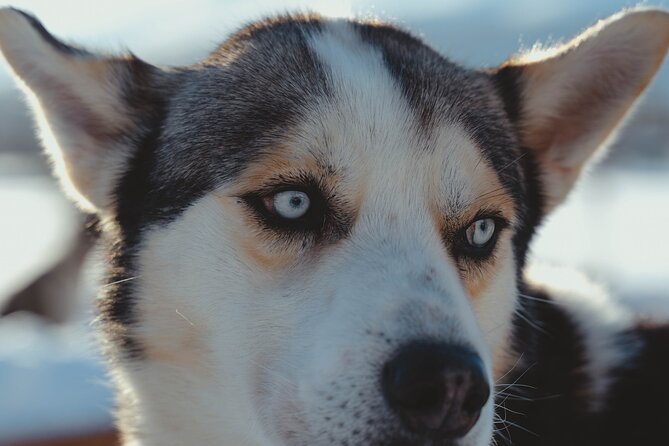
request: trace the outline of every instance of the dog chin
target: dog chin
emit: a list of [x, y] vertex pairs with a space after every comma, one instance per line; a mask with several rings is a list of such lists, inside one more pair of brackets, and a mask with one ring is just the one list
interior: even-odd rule
[[[327, 426], [308, 426], [306, 421], [294, 416], [289, 418], [284, 415], [279, 417], [283, 422], [278, 425], [272, 440], [267, 446], [330, 446], [334, 444], [340, 444], [372, 446], [488, 446], [492, 444], [493, 433], [492, 408], [484, 410], [475, 426], [465, 437], [458, 439], [444, 439], [440, 438], [424, 439], [415, 439], [398, 426], [396, 432], [385, 423], [377, 428], [373, 426], [366, 426], [368, 431], [360, 436], [348, 438], [339, 438], [327, 435], [323, 436], [322, 433], [328, 431]], [[294, 414], [300, 412], [289, 412]]]

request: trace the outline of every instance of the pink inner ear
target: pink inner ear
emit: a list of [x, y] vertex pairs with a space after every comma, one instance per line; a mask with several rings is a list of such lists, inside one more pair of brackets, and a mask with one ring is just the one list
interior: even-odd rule
[[[550, 161], [568, 169], [579, 168], [615, 129], [638, 97], [648, 85], [654, 72], [649, 73], [647, 60], [641, 63], [632, 56], [629, 61], [615, 52], [603, 52], [596, 57], [580, 61], [578, 55], [566, 54], [553, 59], [523, 67], [523, 77], [527, 79], [528, 113], [524, 127], [524, 133], [528, 146], [550, 157]], [[584, 64], [579, 66], [574, 63]]]
[[103, 118], [89, 106], [66, 85], [55, 79], [45, 76], [40, 76], [40, 89], [43, 93], [39, 95], [39, 103], [52, 125], [57, 125], [58, 133], [65, 131], [73, 136], [80, 132], [94, 140], [103, 143], [110, 140], [119, 135], [120, 131], [105, 122]]
[[524, 146], [533, 151], [542, 168], [542, 175], [548, 201], [548, 209], [562, 201], [572, 187], [583, 167], [596, 151], [602, 148], [648, 85], [661, 65], [669, 46], [669, 14], [660, 11], [641, 10], [622, 13], [599, 23], [566, 45], [551, 51], [508, 62], [502, 69], [506, 76], [511, 75], [519, 90], [521, 139]]
[[48, 73], [41, 72], [32, 77], [29, 86], [34, 91], [37, 99], [36, 108], [39, 123], [42, 128], [44, 140], [53, 161], [56, 173], [66, 190], [81, 206], [90, 211], [95, 207], [100, 208], [106, 201], [100, 179], [109, 177], [110, 173], [102, 171], [108, 169], [113, 170], [113, 166], [109, 166], [107, 162], [114, 154], [110, 152], [118, 149], [123, 129], [119, 128], [119, 121], [112, 116], [107, 119], [102, 115], [103, 110], [96, 110], [91, 98], [83, 97], [74, 90], [82, 84], [67, 84], [66, 80], [56, 79]]

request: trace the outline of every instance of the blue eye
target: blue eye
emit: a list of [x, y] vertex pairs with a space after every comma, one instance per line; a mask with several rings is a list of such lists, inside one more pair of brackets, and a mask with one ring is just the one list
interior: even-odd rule
[[307, 214], [311, 206], [311, 201], [309, 197], [305, 192], [290, 190], [280, 192], [270, 197], [272, 211], [281, 217], [290, 220], [297, 219]]
[[284, 180], [283, 184], [268, 184], [256, 192], [250, 192], [239, 197], [252, 210], [257, 223], [262, 224], [266, 229], [294, 236], [308, 233], [312, 236], [322, 233], [326, 228], [329, 212], [328, 203], [316, 181], [308, 177], [301, 177], [290, 182]]
[[471, 247], [478, 248], [483, 248], [492, 240], [495, 233], [495, 220], [491, 218], [484, 218], [476, 221], [469, 226], [466, 231], [466, 235], [467, 241]]

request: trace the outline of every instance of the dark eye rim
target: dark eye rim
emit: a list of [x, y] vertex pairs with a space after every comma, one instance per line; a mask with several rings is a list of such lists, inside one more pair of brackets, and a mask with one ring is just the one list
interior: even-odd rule
[[[259, 191], [245, 194], [240, 197], [247, 206], [252, 210], [256, 217], [264, 226], [277, 231], [304, 232], [316, 232], [321, 230], [324, 225], [327, 206], [323, 195], [315, 185], [293, 184], [282, 184], [282, 185], [266, 187]], [[267, 206], [266, 201], [275, 195], [287, 191], [298, 191], [306, 194], [310, 201], [310, 207], [304, 215], [297, 218], [286, 218], [281, 216]]]
[[[483, 261], [488, 259], [493, 253], [498, 241], [500, 233], [509, 226], [509, 222], [498, 213], [481, 213], [476, 215], [468, 224], [464, 226], [457, 232], [453, 245], [455, 257], [464, 257], [475, 260]], [[480, 220], [489, 219], [493, 220], [495, 227], [494, 232], [492, 236], [485, 245], [478, 247], [471, 245], [467, 238], [467, 229]]]

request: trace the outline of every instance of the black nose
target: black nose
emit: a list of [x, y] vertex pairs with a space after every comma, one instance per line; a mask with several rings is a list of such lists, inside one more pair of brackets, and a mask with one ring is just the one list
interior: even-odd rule
[[416, 433], [444, 439], [460, 438], [470, 431], [478, 419], [482, 408], [489, 399], [490, 391], [481, 359], [476, 353], [462, 347], [444, 344], [421, 342], [414, 342], [400, 349], [394, 358], [384, 365], [382, 380], [383, 392], [390, 406], [398, 415], [408, 429]]

